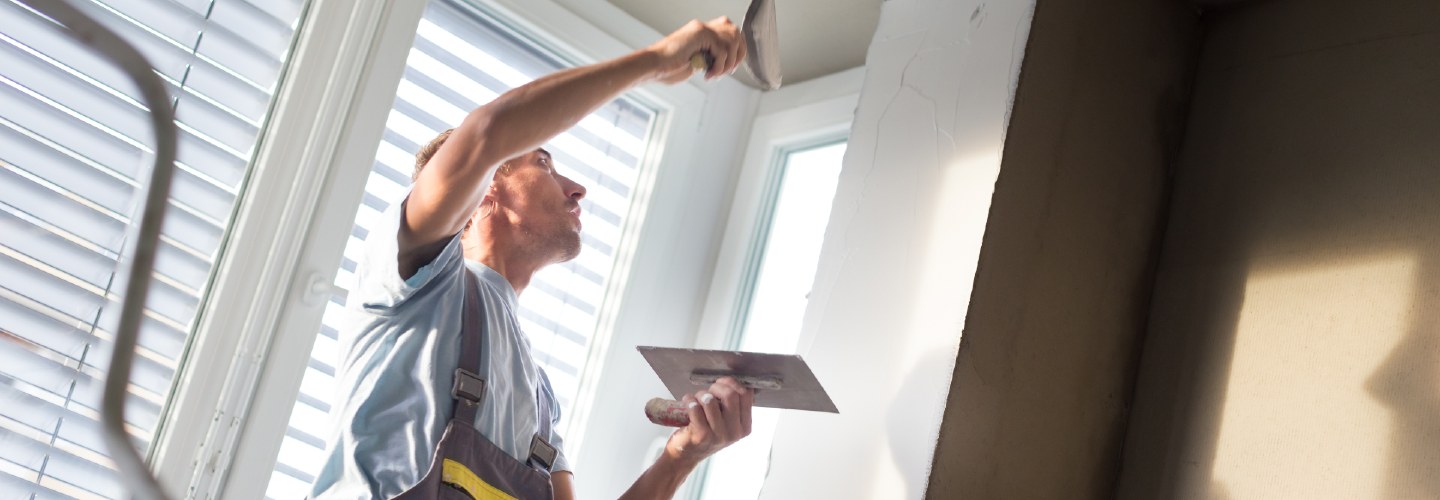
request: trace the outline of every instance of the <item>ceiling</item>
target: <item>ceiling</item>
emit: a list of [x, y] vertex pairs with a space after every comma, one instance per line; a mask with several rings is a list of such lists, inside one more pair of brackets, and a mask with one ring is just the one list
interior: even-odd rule
[[[862, 65], [878, 22], [882, 0], [775, 0], [783, 83], [789, 85]], [[709, 20], [723, 15], [729, 16], [738, 26], [749, 4], [749, 0], [608, 0], [613, 4], [660, 33], [669, 33], [692, 19]], [[735, 74], [745, 83], [756, 86], [744, 69]]]

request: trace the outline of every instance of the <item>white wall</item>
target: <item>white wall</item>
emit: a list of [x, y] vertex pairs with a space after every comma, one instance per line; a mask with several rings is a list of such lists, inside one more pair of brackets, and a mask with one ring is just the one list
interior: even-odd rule
[[996, 175], [1015, 82], [1030, 23], [1032, 0], [894, 0], [884, 3], [880, 24], [868, 55], [867, 71], [799, 348], [839, 406], [840, 415], [789, 411], [781, 417], [763, 498], [921, 498], [924, 489], [954, 362]]

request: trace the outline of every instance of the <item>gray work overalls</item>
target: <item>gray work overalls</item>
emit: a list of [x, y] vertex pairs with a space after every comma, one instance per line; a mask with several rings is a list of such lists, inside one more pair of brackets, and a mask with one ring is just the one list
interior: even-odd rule
[[481, 434], [474, 426], [476, 413], [485, 396], [486, 381], [478, 375], [483, 354], [480, 324], [482, 308], [478, 294], [478, 279], [467, 269], [462, 269], [465, 279], [465, 305], [462, 322], [462, 336], [459, 362], [452, 388], [454, 410], [433, 456], [431, 467], [417, 485], [393, 498], [400, 500], [516, 500], [553, 500], [553, 494], [549, 471], [558, 452], [541, 437], [550, 435], [551, 422], [549, 405], [537, 394], [537, 406], [539, 410], [539, 431], [532, 440], [530, 460], [523, 462], [515, 459]]

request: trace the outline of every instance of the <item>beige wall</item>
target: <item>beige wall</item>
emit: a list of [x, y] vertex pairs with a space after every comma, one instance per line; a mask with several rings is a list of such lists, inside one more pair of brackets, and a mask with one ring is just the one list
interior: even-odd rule
[[1440, 214], [1440, 0], [1271, 0], [1206, 14], [1207, 31], [1192, 110], [1180, 161], [1124, 457], [1119, 496], [1128, 499], [1383, 499], [1440, 498]]
[[1037, 7], [989, 217], [963, 337], [930, 477], [928, 499], [1108, 499], [1113, 497], [1124, 433], [1126, 411], [1145, 323], [1166, 198], [1167, 170], [1178, 152], [1199, 35], [1198, 12], [1182, 3], [1151, 0], [1040, 0]]

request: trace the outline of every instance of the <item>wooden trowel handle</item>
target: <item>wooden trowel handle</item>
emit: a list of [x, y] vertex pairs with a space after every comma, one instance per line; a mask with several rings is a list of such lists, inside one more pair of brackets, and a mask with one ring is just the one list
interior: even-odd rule
[[[682, 402], [675, 400], [657, 397], [649, 400], [645, 406], [645, 414], [651, 422], [659, 425], [673, 427], [684, 427], [689, 425], [690, 419]], [[756, 376], [698, 372], [691, 375], [690, 381], [697, 386], [707, 386], [716, 382], [719, 378], [728, 376], [736, 378], [741, 384], [755, 391], [764, 389], [777, 390], [783, 387], [782, 380], [776, 376]]]
[[706, 71], [713, 62], [713, 59], [708, 52], [697, 52], [691, 56], [690, 61], [692, 71]]
[[682, 402], [669, 399], [656, 397], [648, 401], [645, 406], [646, 417], [653, 423], [664, 426], [673, 427], [685, 427], [689, 425], [690, 419]]

